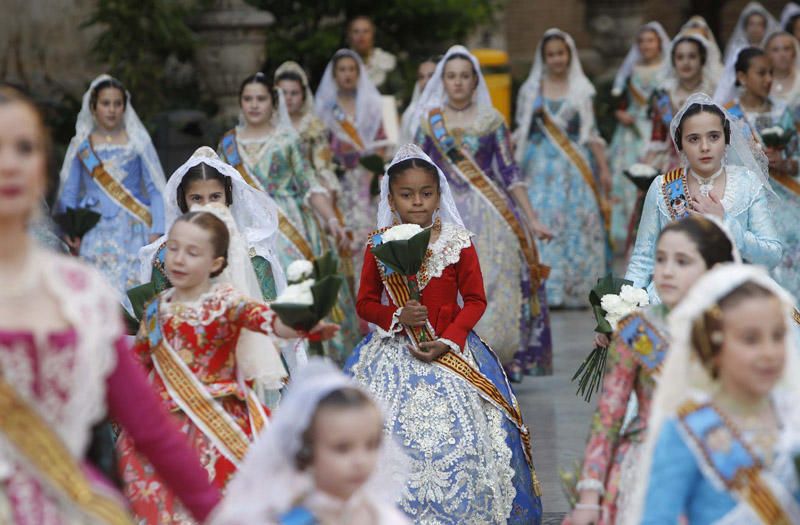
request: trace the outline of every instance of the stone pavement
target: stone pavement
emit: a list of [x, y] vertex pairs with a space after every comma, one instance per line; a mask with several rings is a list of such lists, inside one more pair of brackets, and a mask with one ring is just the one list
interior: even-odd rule
[[522, 384], [513, 385], [526, 422], [533, 434], [533, 457], [538, 477], [542, 484], [544, 516], [544, 525], [557, 524], [569, 509], [561, 488], [558, 468], [569, 469], [576, 460], [581, 461], [595, 400], [590, 405], [575, 394], [575, 385], [569, 380], [592, 347], [594, 322], [589, 310], [551, 312], [554, 347], [554, 375], [549, 377], [526, 377]]

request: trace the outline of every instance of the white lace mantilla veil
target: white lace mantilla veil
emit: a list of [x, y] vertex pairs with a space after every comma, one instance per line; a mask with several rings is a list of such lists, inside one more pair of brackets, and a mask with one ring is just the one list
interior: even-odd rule
[[409, 129], [411, 140], [415, 137], [422, 121], [432, 109], [439, 108], [445, 105], [448, 99], [445, 89], [443, 79], [445, 65], [453, 55], [463, 55], [470, 61], [478, 77], [478, 82], [471, 98], [478, 108], [487, 107], [492, 107], [491, 97], [478, 60], [464, 45], [455, 45], [450, 47], [438, 62], [434, 72], [421, 94], [414, 114], [410, 116], [410, 125]]
[[338, 89], [334, 76], [334, 59], [343, 56], [352, 57], [358, 65], [359, 75], [356, 91], [356, 106], [355, 123], [359, 134], [367, 149], [378, 147], [382, 144], [376, 144], [375, 137], [382, 124], [382, 99], [379, 91], [369, 78], [366, 67], [358, 53], [349, 49], [339, 49], [327, 65], [315, 95], [314, 105], [316, 112], [328, 129], [334, 130], [340, 127], [333, 115], [333, 110], [337, 103]]
[[172, 174], [163, 193], [165, 213], [165, 234], [154, 242], [140, 249], [138, 255], [140, 262], [139, 281], [145, 283], [151, 280], [153, 258], [160, 247], [166, 240], [170, 227], [179, 216], [183, 214], [178, 205], [177, 198], [177, 189], [189, 169], [202, 163], [214, 168], [222, 174], [230, 178], [232, 183], [232, 196], [231, 213], [239, 230], [243, 235], [248, 249], [254, 250], [256, 255], [263, 257], [270, 263], [277, 290], [279, 294], [286, 286], [285, 276], [276, 254], [278, 227], [277, 205], [268, 194], [250, 186], [236, 169], [221, 160], [211, 148], [205, 146], [196, 150], [190, 158]]
[[642, 58], [638, 44], [638, 38], [644, 31], [653, 31], [658, 35], [661, 46], [661, 61], [669, 60], [670, 52], [670, 39], [663, 27], [658, 21], [650, 21], [639, 28], [636, 34], [636, 37], [627, 54], [615, 77], [612, 88], [612, 95], [617, 96], [622, 94], [635, 66], [640, 64]]
[[[571, 100], [579, 110], [581, 126], [579, 137], [579, 144], [586, 144], [593, 139], [593, 126], [594, 120], [592, 100], [596, 93], [595, 88], [583, 71], [576, 46], [572, 37], [567, 33], [557, 28], [550, 28], [545, 32], [537, 45], [533, 64], [527, 78], [520, 88], [517, 98], [516, 114], [515, 118], [517, 126], [514, 136], [516, 147], [515, 155], [517, 162], [521, 162], [525, 152], [524, 142], [527, 138], [534, 112], [534, 104], [541, 91], [543, 77], [547, 73], [542, 51], [542, 45], [545, 39], [552, 36], [558, 36], [566, 42], [570, 52], [570, 61], [568, 75], [568, 90], [563, 98]], [[566, 127], [566, 122], [558, 122], [561, 127]], [[559, 115], [554, 115], [555, 120], [559, 120]]]
[[[123, 117], [123, 124], [129, 140], [129, 144], [139, 155], [156, 188], [163, 193], [166, 181], [164, 172], [148, 131], [141, 121], [132, 104], [131, 94], [126, 89], [127, 101]], [[106, 74], [102, 74], [91, 82], [89, 89], [83, 95], [81, 108], [78, 114], [75, 127], [75, 135], [70, 142], [60, 172], [60, 188], [63, 188], [67, 179], [81, 143], [88, 138], [95, 128], [95, 123], [90, 104], [92, 91], [100, 83], [107, 80], [117, 80]], [[107, 168], [114, 169], [110, 164]]]
[[400, 147], [393, 158], [380, 182], [380, 196], [377, 219], [379, 229], [393, 225], [395, 217], [392, 211], [388, 200], [389, 190], [389, 179], [388, 172], [391, 167], [403, 161], [414, 158], [425, 161], [435, 167], [438, 173], [440, 190], [439, 219], [444, 223], [452, 223], [464, 228], [464, 224], [456, 206], [447, 180], [443, 172], [423, 150], [417, 144], [409, 143]]
[[[372, 397], [366, 390], [328, 361], [321, 358], [310, 358], [307, 365], [293, 375], [280, 405], [266, 430], [258, 436], [250, 448], [240, 469], [228, 485], [225, 498], [209, 520], [211, 525], [233, 525], [270, 523], [297, 504], [314, 489], [310, 473], [297, 470], [295, 459], [303, 444], [303, 435], [311, 424], [320, 401], [332, 392], [345, 388], [357, 389]], [[407, 461], [401, 448], [385, 433], [381, 453], [374, 473], [360, 490], [370, 500], [379, 505], [392, 506], [404, 487]]]
[[711, 79], [715, 82], [721, 76], [723, 68], [722, 53], [719, 45], [710, 27], [707, 22], [702, 16], [694, 15], [682, 26], [676, 36], [697, 35], [704, 39], [707, 55], [707, 60], [708, 70]]
[[797, 15], [800, 15], [800, 6], [795, 2], [790, 2], [786, 4], [781, 13], [780, 20], [780, 29], [785, 31], [788, 23], [791, 18]]
[[[779, 28], [778, 23], [774, 16], [759, 2], [751, 1], [743, 8], [735, 26], [734, 31], [729, 39], [725, 49], [724, 60], [726, 64], [740, 49], [751, 45], [762, 46], [767, 36]], [[765, 29], [764, 38], [761, 42], [754, 44], [750, 44], [747, 38], [744, 25], [747, 18], [753, 14], [761, 14], [765, 19], [767, 24]]]
[[401, 131], [400, 138], [401, 143], [406, 143], [414, 140], [417, 126], [413, 121], [413, 117], [417, 115], [416, 108], [419, 102], [422, 92], [418, 80], [414, 85], [412, 96], [407, 108], [402, 114], [400, 130]]
[[[279, 390], [283, 385], [283, 379], [287, 377], [287, 373], [280, 358], [280, 354], [271, 337], [266, 335], [242, 329], [236, 346], [237, 378], [240, 382], [244, 380], [254, 380], [258, 386], [257, 391], [263, 398], [264, 394], [258, 390]], [[259, 283], [249, 255], [249, 250], [237, 227], [235, 220], [229, 208], [221, 203], [212, 203], [192, 206], [191, 211], [201, 211], [213, 214], [225, 223], [229, 232], [229, 246], [227, 256], [227, 266], [220, 276], [214, 279], [214, 283], [228, 283], [246, 296], [260, 301], [262, 296]]]
[[[794, 299], [772, 279], [762, 267], [743, 264], [728, 263], [717, 265], [700, 278], [668, 318], [671, 343], [653, 400], [641, 460], [637, 466], [637, 482], [630, 505], [621, 522], [624, 525], [639, 525], [643, 516], [649, 476], [654, 452], [661, 428], [667, 419], [675, 416], [678, 409], [684, 401], [698, 394], [713, 396], [719, 387], [696, 356], [692, 348], [691, 337], [693, 322], [722, 298], [746, 282], [754, 282], [775, 294], [781, 300], [787, 329], [785, 339], [787, 353], [783, 376], [776, 388], [795, 400], [800, 400], [800, 364], [791, 328]], [[796, 433], [800, 430], [800, 406], [796, 405], [789, 427]]]
[[[708, 95], [704, 93], [695, 93], [688, 97], [684, 105], [673, 118], [670, 124], [670, 136], [677, 151], [679, 146], [675, 142], [675, 132], [687, 109], [695, 104], [715, 106], [721, 111], [730, 124], [730, 143], [726, 147], [726, 156], [729, 164], [741, 166], [756, 175], [759, 180], [766, 189], [774, 194], [769, 181], [768, 160], [759, 143], [754, 140], [744, 121], [734, 119], [722, 105], [717, 103]], [[687, 173], [690, 168], [684, 154], [680, 154]]]

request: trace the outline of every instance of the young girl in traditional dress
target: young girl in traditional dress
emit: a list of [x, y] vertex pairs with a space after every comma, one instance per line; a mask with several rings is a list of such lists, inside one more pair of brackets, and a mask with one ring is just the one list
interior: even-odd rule
[[[349, 243], [344, 228], [333, 210], [329, 194], [318, 182], [302, 151], [300, 139], [292, 124], [281, 92], [273, 90], [265, 75], [258, 73], [243, 80], [240, 89], [240, 101], [243, 118], [242, 125], [224, 134], [217, 150], [222, 160], [236, 168], [247, 182], [270, 195], [277, 205], [279, 220], [278, 256], [284, 269], [296, 259], [311, 260], [332, 249], [312, 210], [321, 215], [327, 228], [341, 246]], [[354, 312], [352, 293], [347, 287], [340, 289], [336, 320], [342, 322], [343, 329], [336, 339], [328, 343], [325, 350], [330, 357], [342, 363], [361, 335]]]
[[[774, 278], [795, 297], [800, 297], [800, 235], [797, 225], [800, 220], [800, 181], [798, 177], [800, 162], [800, 145], [797, 134], [796, 121], [792, 113], [785, 103], [770, 97], [770, 86], [772, 81], [771, 66], [766, 54], [761, 48], [743, 48], [738, 54], [734, 66], [735, 83], [741, 89], [730, 89], [734, 96], [725, 101], [725, 106], [732, 117], [744, 124], [742, 131], [751, 139], [758, 142], [766, 153], [769, 163], [769, 173], [777, 200], [773, 199], [772, 216], [783, 246], [783, 256], [773, 271]], [[764, 134], [775, 132], [780, 129], [782, 146], [765, 142]]]
[[438, 64], [421, 97], [414, 122], [418, 130], [415, 142], [441, 166], [446, 175], [465, 225], [474, 236], [473, 240], [484, 267], [490, 267], [494, 270], [483, 277], [489, 305], [477, 328], [488, 343], [498, 354], [512, 380], [520, 382], [524, 373], [552, 374], [552, 349], [547, 298], [544, 285], [547, 269], [541, 265], [533, 237], [551, 239], [550, 230], [539, 220], [531, 205], [526, 187], [512, 153], [509, 131], [501, 114], [494, 108], [477, 59], [463, 46], [457, 45], [450, 48]]
[[403, 525], [411, 522], [396, 508], [395, 500], [402, 489], [402, 483], [392, 476], [392, 465], [403, 468], [403, 457], [397, 446], [383, 435], [383, 419], [380, 409], [364, 389], [329, 363], [313, 357], [304, 368], [293, 377], [281, 404], [267, 429], [252, 446], [242, 467], [228, 487], [227, 497], [212, 517], [211, 525]]
[[[245, 296], [224, 279], [213, 283], [211, 279], [221, 275], [230, 262], [233, 275], [251, 269], [243, 240], [232, 235], [220, 216], [232, 222], [225, 207], [210, 211], [190, 212], [178, 218], [171, 228], [167, 242], [166, 270], [173, 287], [163, 292], [146, 308], [133, 352], [151, 375], [154, 389], [161, 395], [164, 406], [172, 411], [197, 451], [210, 479], [220, 488], [224, 487], [242, 460], [250, 442], [266, 423], [266, 414], [245, 378], [260, 375], [246, 368], [261, 364], [260, 352], [269, 352], [270, 348], [241, 346], [239, 340], [242, 329], [285, 338], [300, 336], [295, 331], [285, 326], [265, 304]], [[130, 436], [123, 432], [118, 443], [121, 458], [120, 467], [133, 510], [142, 524], [192, 523], [149, 465], [132, 450]], [[334, 335], [337, 326], [322, 323], [315, 331], [324, 340]]]
[[[347, 367], [357, 381], [373, 394], [386, 411], [385, 431], [401, 443], [410, 459], [410, 475], [400, 502], [401, 509], [417, 523], [459, 524], [464, 522], [529, 524], [541, 522], [540, 494], [530, 455], [530, 435], [521, 418], [519, 408], [497, 357], [472, 330], [486, 308], [481, 269], [470, 232], [464, 228], [445, 175], [417, 146], [409, 144], [399, 149], [381, 182], [380, 229], [371, 236], [365, 255], [357, 306], [358, 314], [378, 328], [355, 349]], [[394, 223], [405, 223], [432, 228], [428, 253], [417, 277], [422, 299], [407, 300], [408, 288], [387, 285], [389, 270], [371, 253], [371, 248], [382, 243], [382, 234]], [[427, 342], [411, 343], [405, 327], [428, 330]]]
[[638, 161], [641, 155], [641, 151], [652, 130], [652, 121], [649, 115], [649, 103], [651, 95], [660, 82], [659, 74], [663, 71], [663, 62], [668, 57], [670, 41], [660, 22], [652, 21], [642, 26], [637, 33], [636, 39], [616, 75], [612, 89], [612, 95], [620, 98], [620, 103], [615, 112], [617, 124], [609, 149], [609, 162], [613, 180], [612, 197], [613, 203], [611, 221], [611, 238], [615, 244], [615, 250], [626, 248], [625, 244], [628, 237], [631, 217], [635, 210], [638, 192], [636, 186], [623, 175], [623, 171]]
[[751, 1], [742, 10], [735, 26], [734, 32], [729, 39], [725, 49], [723, 63], [727, 66], [736, 60], [736, 54], [745, 47], [763, 47], [765, 40], [770, 34], [779, 29], [778, 20], [759, 2]]
[[665, 173], [679, 165], [681, 160], [678, 151], [674, 148], [669, 135], [670, 126], [674, 115], [678, 112], [690, 95], [700, 92], [713, 94], [718, 80], [717, 74], [721, 69], [721, 64], [715, 62], [710, 50], [715, 49], [709, 41], [701, 35], [698, 29], [684, 31], [674, 38], [670, 47], [670, 60], [664, 66], [665, 70], [661, 75], [661, 84], [654, 93], [651, 99], [650, 113], [652, 121], [652, 130], [648, 142], [643, 151], [643, 162], [652, 166], [661, 173]]
[[79, 260], [42, 249], [28, 233], [28, 221], [36, 214], [48, 185], [58, 181], [46, 181], [49, 143], [42, 117], [31, 100], [9, 87], [0, 86], [0, 244], [0, 279], [4, 284], [0, 293], [0, 400], [3, 416], [0, 426], [0, 522], [22, 525], [130, 524], [125, 504], [107, 479], [86, 460], [93, 425], [107, 416], [113, 417], [135, 440], [137, 449], [145, 455], [198, 521], [203, 521], [220, 499], [219, 491], [210, 485], [196, 457], [149, 387], [145, 376], [131, 356], [119, 312], [119, 297], [97, 270]]
[[768, 196], [771, 191], [766, 172], [766, 160], [758, 147], [751, 149], [750, 141], [738, 122], [721, 106], [714, 103], [708, 95], [701, 93], [690, 96], [671, 123], [670, 132], [675, 149], [682, 153], [683, 166], [658, 177], [652, 184], [646, 197], [636, 242], [626, 275], [636, 287], [647, 288], [653, 302], [659, 301], [652, 282], [656, 241], [659, 232], [669, 223], [690, 214], [711, 214], [723, 221], [745, 261], [773, 268], [780, 262], [783, 249], [773, 218]]
[[402, 143], [412, 142], [415, 138], [414, 134], [420, 123], [414, 119], [419, 117], [417, 105], [419, 104], [422, 93], [429, 80], [433, 77], [438, 60], [431, 57], [419, 63], [417, 70], [417, 79], [414, 85], [411, 100], [402, 115], [401, 122], [400, 138]]
[[130, 101], [130, 95], [119, 81], [107, 75], [101, 75], [94, 80], [83, 98], [83, 104], [76, 123], [76, 133], [71, 141], [61, 169], [61, 182], [63, 186], [57, 206], [58, 211], [64, 211], [68, 208], [87, 208], [102, 214], [99, 223], [87, 233], [83, 239], [72, 238], [66, 239], [73, 253], [78, 254], [100, 269], [120, 293], [136, 285], [137, 251], [143, 246], [156, 239], [165, 231], [162, 195], [166, 179], [149, 135], [139, 119]]
[[[618, 326], [613, 345], [609, 349], [602, 389], [592, 424], [578, 485], [579, 499], [575, 509], [565, 521], [565, 525], [616, 524], [625, 511], [624, 499], [635, 485], [635, 467], [639, 448], [647, 430], [646, 425], [653, 393], [663, 360], [668, 354], [670, 339], [665, 316], [674, 309], [701, 275], [718, 263], [731, 262], [738, 257], [731, 239], [714, 220], [699, 216], [691, 216], [668, 225], [659, 233], [654, 271], [654, 283], [662, 300], [661, 304], [649, 306], [622, 319]], [[628, 400], [633, 393], [638, 401], [636, 418], [623, 429]]]
[[793, 35], [784, 31], [778, 31], [769, 36], [765, 42], [764, 49], [767, 53], [772, 69], [772, 84], [770, 90], [771, 97], [784, 103], [793, 111], [800, 105], [800, 66], [800, 45]]
[[691, 525], [730, 524], [755, 524], [786, 525], [800, 523], [800, 482], [796, 462], [800, 449], [800, 391], [798, 384], [797, 352], [790, 331], [792, 299], [758, 266], [722, 265], [703, 276], [669, 318], [672, 345], [652, 404], [648, 435], [639, 467], [641, 472], [629, 524], [677, 523], [681, 515]]
[[531, 72], [519, 92], [517, 104], [517, 137], [516, 152], [532, 205], [553, 232], [552, 242], [540, 244], [542, 262], [552, 269], [546, 282], [548, 301], [551, 306], [582, 308], [586, 306], [588, 295], [599, 276], [605, 275], [610, 254], [607, 235], [610, 217], [607, 199], [611, 186], [611, 177], [606, 156], [605, 145], [596, 128], [593, 106], [594, 87], [584, 74], [572, 37], [559, 29], [551, 28], [546, 31], [537, 48]]

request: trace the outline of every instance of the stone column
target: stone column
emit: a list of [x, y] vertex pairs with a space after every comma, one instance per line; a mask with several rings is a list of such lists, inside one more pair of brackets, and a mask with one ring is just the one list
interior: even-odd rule
[[582, 50], [582, 63], [588, 74], [594, 76], [606, 73], [617, 66], [628, 50], [639, 27], [644, 23], [645, 7], [643, 2], [636, 0], [592, 0], [586, 2], [586, 20], [591, 39], [591, 49]]
[[244, 78], [256, 72], [265, 61], [266, 30], [274, 21], [274, 17], [269, 13], [258, 9], [240, 0], [216, 0], [209, 9], [192, 19], [189, 24], [200, 38], [195, 52], [195, 61], [202, 84], [213, 95], [219, 106], [217, 119], [226, 123], [234, 122], [239, 112], [238, 93], [239, 85]]

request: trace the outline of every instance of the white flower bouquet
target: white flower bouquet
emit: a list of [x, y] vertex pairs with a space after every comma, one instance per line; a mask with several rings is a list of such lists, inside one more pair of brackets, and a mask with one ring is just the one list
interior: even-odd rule
[[[589, 300], [593, 310], [597, 324], [595, 328], [596, 332], [611, 336], [616, 329], [618, 323], [622, 318], [643, 306], [649, 304], [649, 299], [646, 291], [633, 286], [631, 281], [620, 279], [609, 275], [599, 280], [590, 293]], [[601, 388], [608, 348], [598, 346], [593, 349], [573, 376], [572, 381], [578, 380], [579, 385], [577, 394], [582, 395], [587, 402], [591, 399], [592, 394]]]
[[774, 126], [769, 128], [763, 129], [760, 133], [761, 138], [767, 148], [779, 150], [784, 149], [788, 144], [792, 137], [792, 133], [786, 133], [782, 127], [778, 126]]

